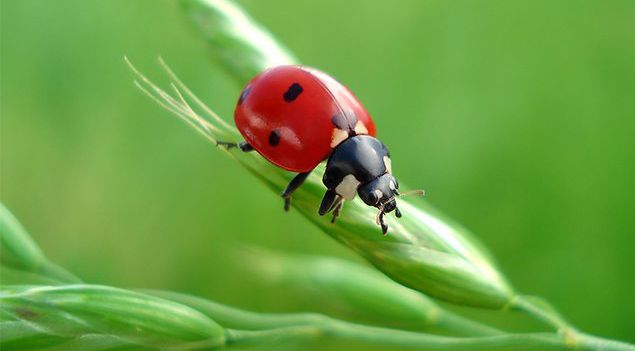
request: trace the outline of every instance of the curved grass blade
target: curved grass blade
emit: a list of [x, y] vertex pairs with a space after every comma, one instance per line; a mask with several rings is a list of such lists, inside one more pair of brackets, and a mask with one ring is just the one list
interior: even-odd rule
[[223, 0], [180, 0], [181, 4], [191, 21], [203, 36], [210, 48], [210, 55], [217, 61], [224, 62], [227, 69], [233, 76], [238, 77], [241, 82], [245, 83], [263, 70], [269, 67], [286, 64], [297, 61], [290, 51], [282, 45], [264, 28], [255, 21], [245, 12], [231, 1]]
[[0, 202], [0, 263], [4, 266], [20, 271], [34, 273], [40, 275], [47, 276], [52, 279], [64, 282], [79, 282], [78, 278], [48, 260], [37, 245], [28, 234], [26, 230], [4, 205]]

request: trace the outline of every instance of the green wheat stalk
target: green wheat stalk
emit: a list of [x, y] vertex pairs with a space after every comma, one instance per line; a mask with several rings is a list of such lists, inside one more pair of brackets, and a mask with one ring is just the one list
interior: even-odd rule
[[[5, 351], [50, 350], [80, 351], [102, 350], [208, 350], [265, 345], [291, 341], [303, 343], [321, 339], [352, 341], [362, 344], [429, 350], [567, 350], [574, 347], [559, 335], [551, 333], [506, 334], [478, 337], [450, 337], [354, 324], [318, 314], [273, 314], [249, 312], [188, 295], [163, 291], [132, 291], [99, 285], [73, 284], [77, 279], [69, 274], [60, 276], [47, 271], [41, 272], [34, 266], [17, 259], [3, 260], [7, 257], [28, 259], [30, 252], [38, 251], [41, 258], [48, 261], [37, 246], [6, 208], [0, 204], [0, 255], [3, 259], [0, 268], [0, 349]], [[582, 335], [576, 350], [635, 350], [631, 345]], [[344, 266], [344, 271], [351, 274], [351, 281], [369, 280], [368, 287], [372, 289], [381, 287], [403, 297], [404, 292], [369, 276], [368, 271]], [[33, 279], [38, 283], [24, 282], [20, 285], [7, 284], [4, 273], [8, 268], [21, 273], [23, 281]], [[319, 286], [342, 291], [342, 279], [328, 279]], [[309, 267], [321, 263], [322, 259], [307, 259], [305, 264]], [[46, 279], [59, 281], [59, 285], [41, 284]], [[50, 274], [56, 277], [37, 277], [41, 274]], [[385, 296], [391, 302], [399, 296]]]
[[[557, 336], [543, 333], [467, 338], [447, 337], [359, 325], [338, 320], [317, 314], [276, 315], [244, 311], [186, 295], [156, 292], [160, 297], [132, 291], [97, 285], [78, 284], [63, 286], [3, 286], [0, 290], [0, 347], [4, 350], [32, 350], [49, 347], [59, 350], [213, 350], [227, 347], [261, 345], [286, 341], [304, 342], [319, 339], [350, 340], [363, 343], [415, 348], [421, 350], [470, 350], [488, 348], [504, 350], [516, 350], [519, 345], [536, 350], [562, 350], [566, 347]], [[246, 329], [231, 329], [230, 325], [236, 325]]]

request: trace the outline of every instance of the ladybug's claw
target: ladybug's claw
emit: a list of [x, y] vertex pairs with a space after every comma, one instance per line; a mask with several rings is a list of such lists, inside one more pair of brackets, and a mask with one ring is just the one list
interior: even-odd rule
[[239, 143], [220, 141], [216, 141], [216, 146], [222, 146], [226, 148], [226, 150], [228, 150], [232, 148], [238, 148], [242, 151], [245, 152], [249, 152], [254, 150], [254, 148], [250, 144], [245, 141], [243, 141]]
[[291, 198], [289, 197], [285, 197], [284, 200], [284, 208], [285, 212], [288, 212], [290, 208], [291, 200]]
[[229, 142], [220, 141], [216, 141], [216, 146], [222, 146], [229, 150], [229, 149], [237, 147], [238, 145], [237, 143]]
[[380, 211], [378, 214], [377, 221], [380, 223], [377, 223], [381, 226], [382, 232], [382, 233], [385, 237], [387, 235], [388, 227], [385, 223], [384, 218], [385, 212], [382, 211], [384, 210], [380, 210]]
[[333, 216], [331, 220], [331, 223], [335, 223], [335, 222], [337, 218], [340, 214], [344, 202], [342, 198], [340, 197], [337, 198], [336, 203], [333, 207]]

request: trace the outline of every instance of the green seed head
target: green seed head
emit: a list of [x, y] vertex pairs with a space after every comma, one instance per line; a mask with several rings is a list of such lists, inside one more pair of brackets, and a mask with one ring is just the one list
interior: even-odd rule
[[419, 293], [395, 283], [374, 269], [340, 259], [316, 256], [286, 255], [278, 255], [262, 251], [257, 251], [250, 256], [257, 256], [250, 266], [257, 270], [263, 278], [273, 283], [293, 288], [305, 294], [313, 301], [318, 300], [322, 304], [340, 307], [345, 306], [357, 314], [385, 321], [399, 320], [405, 324], [415, 325], [421, 327], [427, 324], [440, 313], [440, 308], [430, 299]]
[[[34, 327], [47, 337], [70, 338], [84, 334], [97, 334], [114, 335], [131, 343], [148, 347], [195, 346], [206, 346], [210, 349], [224, 344], [224, 329], [215, 322], [202, 314], [186, 306], [159, 298], [120, 289], [93, 285], [68, 285], [61, 287], [27, 287], [13, 286], [3, 287], [0, 291], [0, 300], [3, 319], [29, 324]], [[16, 342], [22, 336], [16, 335]]]

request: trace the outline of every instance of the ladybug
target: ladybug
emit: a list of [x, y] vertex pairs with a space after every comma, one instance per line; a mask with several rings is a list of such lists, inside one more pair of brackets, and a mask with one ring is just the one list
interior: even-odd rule
[[390, 153], [384, 144], [376, 138], [376, 127], [367, 111], [349, 89], [327, 74], [310, 67], [295, 65], [285, 65], [271, 68], [259, 74], [248, 83], [238, 98], [234, 116], [236, 125], [245, 140], [239, 143], [221, 142], [216, 143], [228, 148], [237, 147], [246, 152], [255, 150], [273, 164], [286, 170], [298, 173], [290, 182], [281, 195], [284, 200], [284, 209], [288, 211], [292, 193], [304, 182], [312, 170], [322, 161], [327, 160], [323, 181], [327, 189], [317, 213], [322, 216], [332, 211], [334, 221], [340, 213], [344, 200], [351, 200], [358, 194], [367, 205], [377, 207], [379, 211], [377, 221], [385, 235], [388, 229], [384, 221], [384, 214], [394, 211], [397, 217], [402, 217], [395, 200], [399, 186], [397, 179], [392, 174]]

